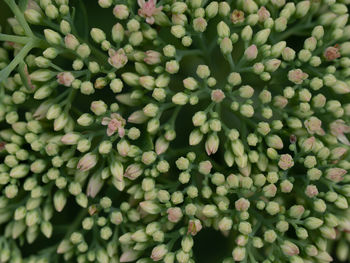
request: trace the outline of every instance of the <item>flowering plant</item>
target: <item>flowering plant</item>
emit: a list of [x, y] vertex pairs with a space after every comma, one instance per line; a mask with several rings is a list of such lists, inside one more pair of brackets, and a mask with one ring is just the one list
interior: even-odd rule
[[[96, 1], [52, 0], [3, 0], [13, 14], [0, 31], [0, 262], [79, 262], [117, 263], [122, 262], [148, 263], [153, 262], [178, 263], [207, 262], [263, 262], [322, 263], [349, 260], [350, 222], [350, 154], [350, 33], [348, 0], [234, 0], [218, 1], [194, 0], [100, 0]], [[213, 241], [205, 238], [205, 232], [221, 234], [216, 251], [207, 248]]]

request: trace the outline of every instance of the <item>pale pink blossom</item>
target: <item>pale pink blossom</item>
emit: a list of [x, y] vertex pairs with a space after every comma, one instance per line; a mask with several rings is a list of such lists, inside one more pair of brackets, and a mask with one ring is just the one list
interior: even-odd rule
[[72, 73], [70, 72], [62, 72], [57, 75], [57, 81], [58, 83], [67, 87], [70, 87], [72, 83], [75, 79]]
[[168, 251], [167, 247], [163, 244], [161, 245], [159, 245], [153, 248], [151, 255], [151, 259], [154, 261], [158, 261], [162, 260], [167, 253]]
[[173, 223], [177, 223], [181, 219], [183, 215], [182, 210], [178, 207], [171, 207], [173, 208], [168, 208], [167, 212], [168, 216], [168, 220]]
[[140, 7], [138, 11], [138, 14], [142, 17], [146, 18], [146, 22], [149, 24], [154, 24], [155, 20], [154, 15], [158, 14], [162, 9], [163, 8], [162, 6], [156, 7], [157, 0], [148, 0], [147, 2], [144, 0], [138, 0], [138, 4]]
[[344, 121], [344, 120], [339, 119], [337, 120], [332, 122], [330, 125], [331, 134], [337, 137], [338, 140], [344, 144], [349, 145], [350, 145], [350, 143], [348, 139], [345, 135], [344, 133], [350, 133], [350, 126], [346, 125]]
[[190, 220], [188, 226], [188, 232], [186, 233], [190, 233], [193, 237], [194, 236], [202, 229], [202, 225], [200, 220], [196, 219], [192, 220]]
[[282, 154], [280, 157], [280, 159], [278, 163], [278, 165], [281, 169], [286, 170], [290, 168], [294, 165], [294, 162], [292, 156], [288, 154]]
[[325, 50], [324, 54], [324, 58], [325, 57], [327, 61], [331, 61], [336, 59], [340, 57], [341, 55], [339, 51], [339, 49], [337, 45], [333, 47], [329, 47]]
[[302, 84], [304, 80], [308, 78], [308, 74], [303, 72], [301, 69], [296, 69], [288, 72], [288, 79], [292, 82], [296, 84]]
[[128, 59], [126, 55], [124, 50], [121, 48], [117, 51], [116, 51], [113, 49], [109, 49], [108, 52], [109, 56], [108, 61], [111, 66], [118, 69], [124, 67], [125, 65], [128, 61]]
[[124, 119], [117, 113], [113, 113], [109, 116], [111, 117], [104, 117], [102, 120], [102, 125], [107, 125], [107, 135], [110, 136], [111, 136], [117, 131], [119, 136], [122, 137], [125, 135], [125, 131], [124, 127], [126, 123], [125, 119]]
[[309, 134], [311, 134], [324, 135], [325, 133], [321, 126], [322, 124], [321, 120], [320, 120], [316, 117], [313, 116], [304, 121], [304, 124]]

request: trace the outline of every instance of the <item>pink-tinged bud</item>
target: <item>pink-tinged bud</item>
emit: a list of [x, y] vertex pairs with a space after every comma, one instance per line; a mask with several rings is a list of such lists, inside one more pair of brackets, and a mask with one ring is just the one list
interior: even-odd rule
[[57, 253], [59, 254], [63, 254], [70, 250], [72, 247], [72, 245], [69, 240], [64, 239], [64, 240], [61, 241], [57, 248]]
[[212, 133], [206, 141], [205, 146], [206, 152], [208, 155], [215, 154], [217, 152], [219, 145], [219, 139], [217, 135]]
[[313, 134], [324, 135], [325, 133], [321, 126], [322, 124], [321, 119], [320, 121], [317, 117], [313, 117], [313, 116], [304, 121], [304, 124], [309, 134]]
[[302, 143], [302, 147], [303, 147], [305, 151], [309, 151], [314, 147], [316, 139], [315, 140], [315, 136], [314, 138], [313, 136], [309, 138], [303, 141], [305, 142]]
[[217, 90], [213, 90], [211, 93], [211, 100], [217, 103], [220, 103], [225, 97], [225, 96], [224, 92], [220, 89], [215, 89]]
[[237, 247], [233, 250], [232, 254], [234, 261], [243, 261], [246, 256], [246, 248], [244, 247]]
[[90, 196], [93, 198], [95, 198], [97, 194], [98, 194], [102, 187], [104, 183], [104, 182], [101, 178], [100, 174], [94, 174], [90, 179], [88, 183], [86, 193], [88, 197]]
[[57, 81], [58, 83], [67, 87], [70, 87], [72, 83], [75, 79], [75, 78], [71, 72], [62, 72], [57, 75]]
[[147, 64], [152, 65], [159, 64], [161, 61], [161, 53], [158, 52], [153, 50], [149, 50], [145, 52], [146, 57], [145, 55], [144, 62]]
[[203, 161], [199, 163], [199, 167], [198, 171], [202, 174], [205, 175], [209, 174], [212, 168], [212, 166], [211, 162], [207, 160], [208, 161]]
[[182, 210], [178, 207], [171, 207], [173, 208], [168, 208], [167, 212], [168, 216], [168, 220], [173, 223], [176, 223], [180, 221], [183, 215]]
[[337, 137], [338, 140], [344, 144], [349, 145], [350, 145], [350, 143], [348, 139], [344, 134], [345, 133], [350, 133], [350, 126], [346, 125], [344, 121], [344, 120], [339, 119], [337, 120], [332, 122], [330, 125], [331, 134]]
[[299, 218], [304, 214], [305, 210], [305, 208], [301, 205], [295, 205], [291, 207], [289, 211], [289, 215], [294, 218]]
[[33, 115], [33, 116], [36, 120], [40, 120], [44, 118], [45, 118], [46, 114], [47, 114], [48, 110], [52, 104], [52, 102], [50, 101], [46, 101], [42, 103], [41, 103], [39, 107], [36, 110]]
[[250, 46], [246, 49], [244, 54], [247, 60], [252, 60], [256, 59], [256, 58], [258, 54], [258, 50], [256, 46], [257, 45], [252, 45]]
[[145, 123], [143, 122], [147, 121], [148, 117], [146, 116], [142, 110], [139, 110], [134, 112], [129, 116], [128, 121], [128, 122], [138, 124]]
[[331, 152], [331, 158], [335, 160], [337, 160], [341, 158], [347, 153], [347, 149], [343, 147], [338, 147], [334, 148]]
[[299, 250], [298, 246], [297, 246], [293, 243], [289, 241], [284, 241], [284, 242], [281, 246], [281, 248], [284, 254], [288, 256], [292, 256], [297, 255], [299, 254]]
[[157, 154], [158, 155], [163, 154], [168, 149], [169, 145], [169, 142], [163, 137], [161, 137], [157, 139], [155, 145], [155, 150]]
[[112, 136], [117, 130], [119, 137], [123, 138], [125, 134], [125, 130], [124, 127], [126, 123], [125, 119], [121, 117], [122, 116], [116, 113], [112, 113], [110, 117], [104, 117], [101, 124], [103, 125], [107, 125], [107, 134], [108, 136]]
[[279, 159], [278, 165], [281, 169], [286, 170], [294, 166], [294, 162], [292, 156], [288, 154], [284, 154], [280, 156], [280, 161]]
[[281, 109], [285, 108], [288, 103], [288, 99], [287, 99], [283, 96], [275, 96], [273, 100], [273, 104], [274, 106], [279, 108]]
[[163, 7], [162, 6], [156, 7], [157, 1], [158, 0], [148, 0], [147, 2], [144, 0], [139, 0], [137, 1], [140, 8], [139, 7], [138, 13], [140, 16], [146, 18], [146, 22], [151, 25], [154, 24], [155, 20], [154, 15], [156, 15], [161, 12], [161, 11]]
[[161, 244], [163, 245], [159, 245], [153, 248], [151, 255], [151, 259], [154, 261], [159, 261], [163, 259], [166, 254], [167, 254], [168, 250], [166, 246], [167, 245]]
[[318, 191], [317, 187], [314, 185], [308, 185], [305, 191], [305, 194], [309, 197], [311, 198], [317, 196], [319, 192]]
[[250, 205], [250, 204], [249, 200], [248, 200], [244, 198], [241, 198], [239, 199], [235, 202], [235, 206], [236, 210], [241, 212], [243, 211], [247, 211], [249, 209]]
[[292, 82], [296, 84], [302, 84], [304, 80], [308, 78], [308, 74], [303, 72], [301, 69], [297, 69], [293, 70], [290, 70], [288, 73], [288, 79]]
[[93, 168], [97, 163], [97, 161], [98, 159], [96, 154], [88, 153], [87, 153], [80, 159], [77, 165], [77, 169], [81, 170], [82, 171], [87, 171]]
[[275, 196], [277, 191], [277, 187], [273, 184], [270, 184], [266, 186], [263, 189], [263, 190], [265, 197], [273, 197]]
[[333, 47], [328, 47], [324, 52], [324, 57], [325, 57], [327, 61], [331, 61], [336, 59], [340, 57], [341, 55], [339, 51], [339, 47], [337, 45]]
[[125, 174], [124, 172], [124, 177], [125, 177], [131, 180], [134, 180], [140, 176], [143, 172], [142, 166], [139, 164], [130, 164], [126, 169]]
[[192, 220], [190, 220], [188, 226], [188, 232], [186, 233], [190, 233], [193, 237], [194, 236], [202, 229], [202, 225], [200, 220], [196, 219]]
[[65, 44], [66, 48], [73, 50], [74, 50], [79, 46], [79, 42], [75, 36], [71, 34], [67, 34], [64, 39]]
[[125, 51], [121, 48], [116, 51], [113, 49], [109, 49], [108, 52], [109, 56], [108, 61], [110, 65], [117, 69], [119, 69], [125, 66], [128, 61], [128, 57], [126, 56]]
[[287, 180], [285, 180], [280, 184], [281, 192], [285, 193], [289, 193], [291, 192], [293, 188], [293, 184], [289, 181]]
[[137, 251], [133, 250], [126, 250], [128, 251], [124, 251], [121, 256], [119, 260], [122, 263], [129, 262], [133, 262], [139, 257], [139, 253]]
[[80, 137], [80, 135], [76, 133], [69, 133], [65, 134], [61, 139], [61, 142], [66, 145], [73, 145], [77, 144], [78, 141]]
[[270, 18], [270, 13], [263, 5], [258, 11], [257, 13], [259, 18], [259, 22], [264, 22], [266, 19]]
[[122, 4], [118, 4], [120, 5], [116, 5], [113, 10], [113, 13], [115, 17], [122, 20], [122, 19], [126, 19], [129, 15], [129, 10], [127, 6]]
[[161, 210], [159, 206], [155, 203], [152, 201], [144, 201], [139, 204], [139, 205], [142, 210], [149, 214], [158, 214]]
[[230, 17], [232, 23], [234, 24], [239, 23], [244, 21], [244, 12], [236, 9], [234, 9]]
[[347, 172], [347, 171], [343, 169], [339, 168], [331, 168], [326, 171], [326, 177], [330, 180], [337, 183], [343, 180], [345, 178], [343, 177]]

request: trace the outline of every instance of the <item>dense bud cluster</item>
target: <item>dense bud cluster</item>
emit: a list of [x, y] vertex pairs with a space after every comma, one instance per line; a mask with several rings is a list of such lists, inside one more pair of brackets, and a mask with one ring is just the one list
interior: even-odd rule
[[348, 261], [350, 240], [350, 154], [350, 30], [348, 8], [349, 0], [238, 0], [216, 1], [194, 0], [109, 0], [87, 1], [51, 0], [4, 0], [13, 14], [0, 33], [0, 262], [20, 263], [73, 262], [119, 263], [126, 262], [147, 263], [151, 262], [182, 263], [206, 262], [194, 251], [202, 232], [213, 229], [225, 236], [231, 249], [216, 262], [259, 262], [326, 263], [335, 260]]

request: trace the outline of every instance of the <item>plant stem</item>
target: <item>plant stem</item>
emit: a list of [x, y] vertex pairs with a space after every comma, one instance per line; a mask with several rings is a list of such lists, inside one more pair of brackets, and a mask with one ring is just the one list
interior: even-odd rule
[[14, 0], [5, 0], [6, 3], [12, 11], [18, 21], [23, 28], [27, 36], [31, 37], [35, 36], [34, 35], [27, 22], [24, 17], [23, 12], [19, 9]]
[[11, 73], [21, 61], [23, 61], [26, 56], [29, 52], [35, 45], [33, 40], [29, 42], [20, 50], [20, 51], [17, 55], [10, 63], [7, 67], [0, 71], [0, 82], [5, 81]]
[[23, 36], [19, 36], [13, 35], [4, 34], [0, 33], [0, 41], [6, 41], [18, 43], [23, 44], [27, 44], [31, 39], [31, 38]]

